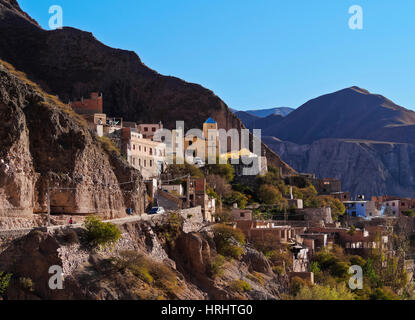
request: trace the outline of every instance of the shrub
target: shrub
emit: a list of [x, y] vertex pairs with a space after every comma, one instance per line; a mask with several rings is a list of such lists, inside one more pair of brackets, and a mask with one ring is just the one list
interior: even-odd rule
[[253, 272], [253, 273], [248, 275], [247, 278], [251, 280], [252, 281], [257, 282], [262, 285], [264, 284], [264, 279], [262, 274], [258, 272]]
[[410, 210], [405, 210], [401, 213], [404, 215], [409, 217], [413, 217], [415, 216], [415, 212], [414, 211], [409, 209]]
[[306, 281], [299, 277], [295, 277], [291, 278], [289, 286], [289, 292], [292, 296], [296, 296], [300, 291], [302, 288], [308, 286], [308, 284]]
[[104, 223], [94, 216], [88, 216], [84, 223], [84, 226], [86, 230], [86, 235], [89, 242], [94, 246], [104, 246], [116, 243], [121, 237], [121, 232], [115, 224], [109, 223]]
[[0, 296], [4, 296], [5, 293], [9, 285], [12, 274], [3, 272], [0, 272]]
[[348, 289], [344, 283], [341, 283], [334, 287], [328, 286], [313, 285], [315, 286], [302, 286], [294, 298], [296, 300], [355, 300], [355, 295]]
[[248, 202], [248, 200], [247, 196], [241, 193], [236, 191], [232, 191], [230, 195], [224, 199], [224, 203], [230, 206], [234, 204], [235, 203], [237, 203], [239, 208], [244, 209], [246, 206]]
[[33, 286], [34, 286], [33, 282], [31, 278], [22, 277], [20, 278], [19, 279], [19, 284], [21, 288], [28, 291], [33, 292], [34, 290]]
[[209, 271], [208, 269], [209, 274], [212, 278], [219, 277], [223, 275], [223, 266], [225, 262], [225, 257], [221, 255], [218, 254], [214, 259], [212, 259], [209, 266]]
[[148, 258], [142, 254], [132, 251], [124, 251], [120, 253], [120, 257], [115, 259], [115, 262], [118, 269], [123, 270], [128, 270], [135, 276], [146, 283], [157, 288], [161, 289], [167, 293], [172, 295], [176, 294], [179, 289], [176, 275], [171, 269], [162, 263], [160, 263]]
[[282, 195], [280, 191], [275, 187], [271, 185], [261, 185], [258, 191], [258, 197], [261, 202], [265, 204], [275, 204], [280, 201], [282, 200]]
[[74, 230], [70, 229], [69, 229], [67, 230], [66, 230], [63, 236], [63, 239], [65, 243], [70, 244], [79, 243], [79, 240], [78, 235]]
[[226, 257], [230, 257], [232, 258], [239, 259], [243, 253], [243, 249], [239, 246], [245, 244], [245, 239], [244, 235], [241, 230], [225, 225], [220, 224], [215, 226], [213, 230], [214, 232], [214, 241], [216, 245], [217, 252], [222, 255]]
[[284, 269], [282, 266], [273, 266], [272, 269], [274, 273], [280, 276], [285, 274], [285, 270]]
[[252, 288], [250, 285], [250, 284], [243, 280], [237, 280], [232, 282], [230, 287], [231, 287], [232, 290], [237, 292], [240, 293], [248, 292], [252, 290]]
[[167, 219], [163, 225], [159, 226], [159, 230], [161, 233], [165, 238], [168, 244], [172, 246], [176, 245], [175, 244], [175, 240], [179, 237], [181, 230], [181, 221], [182, 223], [181, 217], [179, 213], [173, 212], [167, 218]]

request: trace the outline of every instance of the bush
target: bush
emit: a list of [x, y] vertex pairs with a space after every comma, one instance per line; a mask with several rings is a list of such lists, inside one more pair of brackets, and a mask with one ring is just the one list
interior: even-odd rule
[[6, 292], [9, 285], [12, 274], [3, 272], [0, 272], [0, 296], [4, 296], [4, 295]]
[[221, 255], [218, 254], [210, 263], [208, 273], [209, 271], [209, 275], [213, 278], [220, 277], [223, 275], [223, 266], [225, 262], [225, 257]]
[[174, 212], [170, 214], [167, 218], [167, 219], [163, 225], [159, 226], [159, 231], [165, 238], [168, 244], [172, 246], [176, 245], [175, 244], [175, 240], [179, 237], [181, 230], [181, 221], [182, 223], [181, 217], [179, 214]]
[[406, 210], [402, 212], [402, 214], [408, 217], [413, 217], [415, 216], [415, 212], [414, 211], [409, 209], [410, 210]]
[[248, 197], [243, 194], [239, 192], [235, 191], [232, 191], [230, 195], [224, 199], [225, 204], [231, 206], [235, 203], [237, 203], [239, 208], [244, 209], [246, 206], [248, 202]]
[[341, 283], [334, 287], [328, 286], [322, 286], [318, 285], [310, 286], [302, 286], [294, 298], [296, 300], [355, 300], [355, 295], [348, 289], [344, 283]]
[[69, 229], [67, 230], [66, 230], [63, 236], [63, 239], [65, 243], [70, 244], [79, 243], [79, 240], [78, 235], [74, 230], [70, 229]]
[[34, 290], [33, 286], [34, 286], [33, 282], [31, 278], [22, 277], [20, 278], [19, 279], [19, 284], [21, 288], [27, 291], [33, 292]]
[[168, 267], [162, 263], [160, 263], [148, 258], [142, 254], [132, 251], [124, 251], [120, 253], [120, 257], [115, 259], [115, 264], [118, 269], [123, 271], [128, 270], [135, 276], [144, 282], [148, 284], [164, 291], [168, 294], [175, 295], [179, 290], [177, 278], [174, 272]]
[[275, 187], [271, 185], [261, 185], [258, 191], [258, 197], [261, 202], [261, 203], [268, 204], [275, 204], [282, 200], [282, 195], [280, 191]]
[[213, 230], [214, 234], [214, 241], [216, 245], [217, 252], [222, 255], [226, 257], [230, 257], [232, 258], [239, 259], [243, 253], [243, 249], [239, 246], [245, 244], [245, 239], [244, 235], [241, 230], [225, 225], [220, 224], [215, 226]]
[[115, 224], [109, 223], [104, 223], [94, 216], [88, 216], [84, 223], [84, 226], [86, 230], [86, 235], [89, 242], [94, 246], [104, 246], [116, 243], [121, 237], [121, 232]]
[[262, 285], [264, 284], [264, 279], [262, 274], [258, 272], [253, 272], [253, 273], [248, 275], [247, 278], [251, 280], [252, 281], [257, 282]]
[[282, 266], [273, 266], [272, 269], [274, 273], [280, 276], [285, 274], [285, 270], [284, 269]]
[[240, 293], [248, 292], [252, 290], [252, 288], [250, 285], [250, 284], [243, 280], [236, 280], [231, 283], [231, 288], [232, 290], [237, 292]]

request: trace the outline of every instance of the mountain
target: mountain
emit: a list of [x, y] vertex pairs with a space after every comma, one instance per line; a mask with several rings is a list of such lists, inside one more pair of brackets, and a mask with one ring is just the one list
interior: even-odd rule
[[130, 207], [138, 214], [143, 213], [145, 205], [145, 187], [140, 172], [129, 166], [119, 155], [109, 150], [103, 142], [92, 135], [80, 117], [54, 97], [48, 95], [11, 66], [0, 61], [0, 115], [2, 122], [0, 129], [0, 230], [36, 226], [41, 216], [33, 213], [47, 213], [49, 200], [51, 213], [70, 214], [83, 214], [94, 213], [104, 218], [125, 217], [125, 208]]
[[[26, 73], [31, 80], [39, 84], [45, 91], [58, 95], [63, 102], [89, 96], [92, 91], [102, 92], [104, 97], [104, 112], [111, 116], [122, 117], [130, 121], [155, 122], [162, 121], [165, 127], [171, 129], [176, 126], [176, 120], [183, 120], [187, 129], [200, 128], [205, 120], [212, 116], [217, 122], [220, 128], [228, 129], [235, 128], [239, 130], [244, 127], [239, 119], [232, 113], [224, 102], [211, 91], [197, 84], [189, 83], [177, 78], [162, 75], [144, 65], [134, 52], [110, 48], [100, 42], [90, 33], [67, 27], [59, 30], [49, 31], [44, 30], [20, 8], [16, 0], [0, 0], [0, 58], [12, 64], [18, 69]], [[263, 150], [269, 162], [289, 173], [294, 171], [289, 166], [282, 162], [278, 156], [264, 145]]]
[[294, 142], [300, 144], [309, 144], [320, 139], [327, 138], [363, 139], [379, 141], [410, 143], [415, 143], [415, 112], [406, 109], [397, 105], [383, 96], [371, 93], [366, 90], [356, 87], [351, 87], [329, 94], [325, 95], [309, 101], [291, 113], [275, 126], [270, 127], [265, 131], [264, 135], [277, 137], [283, 140]]
[[263, 130], [263, 141], [282, 157], [281, 158], [299, 172], [315, 173], [319, 177], [328, 177], [341, 179], [343, 190], [349, 191], [354, 195], [364, 192], [367, 196], [376, 195], [388, 195], [410, 197], [415, 197], [415, 113], [397, 105], [388, 99], [380, 95], [372, 94], [367, 90], [356, 87], [351, 87], [313, 99], [301, 106], [279, 122]]
[[290, 142], [280, 140], [274, 137], [263, 137], [263, 141], [279, 154], [286, 161], [294, 168], [300, 172], [314, 173], [319, 177], [328, 177], [342, 179], [342, 190], [349, 191], [355, 196], [362, 193], [369, 197], [373, 195], [388, 195], [415, 198], [415, 144], [392, 143], [363, 140], [321, 139], [307, 145], [300, 145]]
[[277, 124], [281, 121], [283, 120], [283, 116], [282, 116], [278, 114], [272, 114], [266, 117], [262, 118], [255, 116], [243, 111], [238, 111], [240, 112], [235, 113], [245, 126], [247, 128], [252, 131], [254, 129], [260, 129], [264, 131], [266, 129]]
[[264, 109], [252, 110], [244, 111], [240, 111], [233, 109], [232, 108], [232, 112], [245, 112], [251, 115], [262, 118], [267, 117], [271, 115], [280, 115], [284, 117], [288, 115], [290, 113], [295, 110], [295, 109], [287, 107], [278, 107], [274, 108]]

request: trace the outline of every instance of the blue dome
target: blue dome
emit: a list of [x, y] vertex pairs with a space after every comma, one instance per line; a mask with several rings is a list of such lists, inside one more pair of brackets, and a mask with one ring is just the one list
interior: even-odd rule
[[213, 120], [210, 116], [206, 121], [205, 123], [216, 124], [216, 122], [217, 121]]

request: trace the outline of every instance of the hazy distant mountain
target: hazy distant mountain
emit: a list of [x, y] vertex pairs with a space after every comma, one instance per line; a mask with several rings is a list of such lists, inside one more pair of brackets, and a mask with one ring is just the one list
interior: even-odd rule
[[268, 128], [264, 134], [300, 144], [308, 144], [323, 138], [358, 139], [369, 139], [367, 140], [415, 143], [415, 112], [406, 109], [397, 105], [381, 95], [372, 94], [366, 90], [356, 87], [351, 87], [309, 101], [291, 113], [276, 125]]
[[290, 113], [295, 110], [295, 109], [287, 107], [275, 107], [277, 108], [263, 109], [253, 110], [243, 111], [239, 111], [235, 109], [231, 109], [231, 111], [235, 113], [240, 112], [245, 112], [254, 116], [262, 118], [267, 117], [271, 115], [280, 115], [284, 117], [288, 115]]
[[243, 111], [240, 111], [235, 113], [237, 116], [249, 130], [256, 129], [260, 129], [264, 131], [266, 129], [277, 124], [282, 121], [284, 117], [278, 114], [272, 114], [264, 118], [258, 117]]
[[342, 180], [343, 190], [349, 191], [353, 194], [363, 193], [368, 196], [375, 195], [415, 196], [415, 112], [406, 109], [397, 105], [381, 95], [372, 94], [366, 90], [356, 87], [352, 87], [313, 99], [291, 113], [280, 121], [264, 129], [262, 134], [264, 142], [282, 157], [281, 158], [298, 171], [313, 173], [320, 177], [327, 177], [338, 178]]

